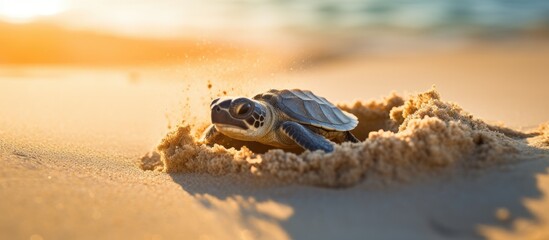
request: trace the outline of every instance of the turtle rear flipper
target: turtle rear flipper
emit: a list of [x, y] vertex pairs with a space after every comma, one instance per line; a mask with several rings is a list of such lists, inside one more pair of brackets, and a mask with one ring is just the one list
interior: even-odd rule
[[328, 153], [334, 150], [332, 145], [330, 141], [323, 137], [313, 132], [307, 128], [300, 124], [295, 122], [286, 121], [281, 124], [281, 131], [288, 137], [294, 141], [298, 145], [307, 150], [313, 151], [318, 150], [322, 150]]
[[361, 141], [355, 137], [350, 131], [346, 131], [344, 132], [343, 133], [344, 136], [342, 142], [347, 142], [358, 143]]

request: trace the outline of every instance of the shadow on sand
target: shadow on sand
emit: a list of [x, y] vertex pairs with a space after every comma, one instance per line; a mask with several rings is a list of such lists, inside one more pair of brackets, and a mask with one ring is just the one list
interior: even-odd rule
[[[258, 238], [272, 237], [267, 229], [259, 227], [257, 223], [263, 221], [280, 228], [287, 237], [301, 239], [355, 239], [367, 237], [373, 237], [377, 239], [484, 239], [479, 230], [479, 226], [490, 226], [510, 230], [513, 221], [519, 218], [536, 221], [537, 217], [535, 212], [531, 212], [523, 203], [525, 199], [538, 199], [549, 194], [549, 189], [539, 189], [537, 175], [548, 175], [549, 164], [546, 151], [538, 154], [532, 154], [530, 159], [503, 166], [480, 170], [452, 171], [440, 176], [415, 181], [411, 183], [381, 185], [370, 179], [356, 186], [343, 189], [330, 189], [311, 186], [291, 185], [251, 176], [226, 176], [214, 177], [204, 174], [171, 174], [172, 179], [205, 207], [217, 213], [224, 210], [223, 203], [231, 204], [232, 208], [238, 209], [237, 216], [231, 216], [244, 228]], [[500, 208], [511, 213], [508, 219], [498, 219], [495, 214]], [[258, 205], [269, 203], [270, 211]]]

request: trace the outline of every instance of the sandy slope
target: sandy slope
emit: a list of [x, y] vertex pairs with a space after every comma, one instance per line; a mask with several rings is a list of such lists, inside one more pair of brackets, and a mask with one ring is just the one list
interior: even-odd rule
[[[385, 95], [391, 90], [418, 92], [437, 84], [439, 91], [450, 100], [457, 102], [476, 116], [510, 123], [514, 126], [533, 126], [549, 118], [549, 113], [541, 107], [547, 69], [547, 48], [527, 49], [519, 51], [478, 51], [470, 58], [471, 51], [434, 53], [430, 55], [377, 58], [328, 65], [318, 69], [306, 69], [272, 77], [258, 77], [243, 76], [243, 82], [235, 83], [221, 70], [211, 71], [211, 67], [202, 67], [196, 72], [187, 69], [169, 68], [139, 72], [139, 79], [129, 78], [126, 70], [36, 69], [3, 70], [0, 79], [0, 228], [1, 239], [118, 238], [122, 237], [156, 239], [181, 238], [315, 238], [325, 239], [362, 237], [436, 239], [443, 237], [455, 239], [521, 237], [544, 239], [548, 237], [549, 211], [549, 157], [546, 151], [537, 149], [524, 149], [518, 161], [485, 169], [453, 171], [404, 183], [381, 184], [367, 179], [352, 188], [332, 189], [293, 184], [285, 184], [270, 180], [231, 175], [216, 177], [205, 174], [169, 174], [140, 170], [136, 163], [140, 156], [154, 147], [167, 131], [166, 124], [180, 121], [182, 112], [201, 123], [208, 112], [195, 107], [208, 102], [210, 98], [226, 89], [231, 93], [251, 93], [270, 87], [307, 86], [334, 101], [349, 101], [353, 99], [370, 99]], [[213, 87], [208, 89], [206, 80], [213, 80]], [[348, 84], [336, 81], [328, 79], [344, 79]], [[540, 145], [541, 140], [528, 139]], [[381, 83], [377, 79], [391, 79]]]

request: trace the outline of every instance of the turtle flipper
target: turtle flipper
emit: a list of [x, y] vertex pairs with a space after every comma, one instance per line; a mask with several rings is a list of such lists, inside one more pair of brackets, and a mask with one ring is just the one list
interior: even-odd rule
[[346, 131], [345, 133], [344, 131], [344, 137], [343, 142], [347, 142], [358, 143], [361, 141], [355, 137], [350, 131]]
[[199, 141], [201, 143], [207, 144], [208, 145], [217, 142], [218, 138], [220, 138], [222, 134], [218, 131], [217, 130], [213, 124], [206, 128], [201, 137]]
[[313, 151], [318, 150], [322, 150], [326, 152], [331, 152], [334, 150], [332, 145], [330, 141], [319, 135], [313, 132], [299, 123], [287, 121], [282, 123], [280, 128], [284, 134], [296, 142], [298, 145], [307, 150]]

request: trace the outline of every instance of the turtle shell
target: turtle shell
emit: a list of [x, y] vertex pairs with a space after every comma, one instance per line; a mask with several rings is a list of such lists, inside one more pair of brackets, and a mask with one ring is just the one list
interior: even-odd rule
[[269, 103], [287, 115], [291, 119], [303, 124], [319, 127], [327, 130], [346, 131], [352, 130], [357, 126], [358, 122], [357, 118], [353, 115], [338, 108], [324, 98], [316, 95], [310, 91], [306, 90], [293, 89], [291, 90], [271, 90], [265, 93], [256, 95], [253, 99], [262, 100]]

